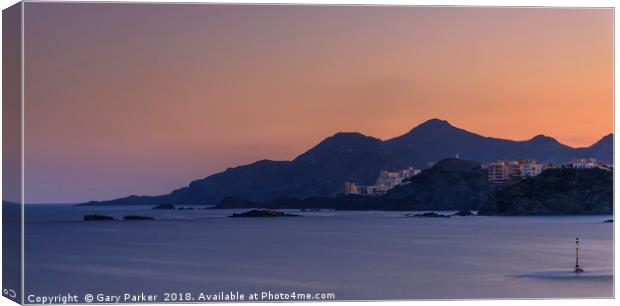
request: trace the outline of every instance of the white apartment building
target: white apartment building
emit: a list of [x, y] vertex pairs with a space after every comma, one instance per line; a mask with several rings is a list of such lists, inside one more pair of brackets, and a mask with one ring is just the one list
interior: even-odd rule
[[397, 171], [381, 171], [374, 185], [364, 186], [351, 182], [345, 182], [345, 194], [355, 194], [371, 196], [382, 194], [395, 187], [402, 184], [404, 180], [420, 173], [420, 169], [411, 167]]
[[595, 158], [575, 158], [577, 159], [572, 159], [568, 164], [569, 166], [573, 168], [584, 169], [589, 169], [598, 167], [599, 163]]
[[542, 164], [538, 164], [535, 160], [525, 159], [526, 158], [515, 161], [509, 161], [501, 160], [483, 165], [488, 171], [488, 180], [495, 183], [502, 183], [513, 179], [529, 177], [539, 175], [546, 167]]

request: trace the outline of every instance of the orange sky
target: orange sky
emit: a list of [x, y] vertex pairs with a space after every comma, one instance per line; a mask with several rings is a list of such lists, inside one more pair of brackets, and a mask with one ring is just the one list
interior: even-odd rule
[[79, 201], [112, 198], [133, 194], [159, 194], [229, 167], [262, 159], [291, 159], [337, 131], [357, 131], [384, 139], [400, 135], [433, 116], [447, 120], [454, 125], [483, 135], [522, 140], [544, 133], [572, 146], [587, 146], [613, 130], [613, 13], [612, 9], [362, 7], [97, 4], [26, 3], [26, 20], [26, 181], [33, 191], [29, 202]]

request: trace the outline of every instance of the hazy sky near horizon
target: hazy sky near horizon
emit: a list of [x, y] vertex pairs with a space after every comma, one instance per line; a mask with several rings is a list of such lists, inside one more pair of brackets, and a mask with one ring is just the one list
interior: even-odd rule
[[111, 199], [132, 194], [159, 195], [230, 167], [262, 159], [289, 160], [338, 131], [355, 131], [383, 139], [399, 136], [427, 119], [438, 117], [449, 121], [454, 125], [482, 135], [521, 140], [545, 133], [570, 146], [588, 146], [613, 130], [613, 9], [442, 7], [389, 7], [166, 4], [42, 3], [30, 2], [25, 5], [26, 202], [74, 202]]

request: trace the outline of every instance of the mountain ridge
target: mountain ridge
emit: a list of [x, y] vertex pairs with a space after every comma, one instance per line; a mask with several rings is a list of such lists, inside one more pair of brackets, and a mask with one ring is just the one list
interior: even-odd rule
[[613, 134], [606, 135], [589, 147], [573, 148], [563, 144], [549, 136], [538, 135], [528, 140], [518, 141], [482, 136], [454, 126], [445, 120], [435, 118], [426, 121], [400, 136], [383, 140], [356, 132], [340, 132], [328, 137], [291, 161], [260, 160], [250, 164], [236, 166], [200, 179], [194, 180], [188, 185], [161, 196], [132, 196], [109, 201], [92, 201], [81, 205], [157, 205], [168, 202], [190, 205], [212, 205], [229, 196], [255, 201], [269, 201], [277, 198], [321, 196], [341, 193], [344, 182], [351, 181], [361, 184], [372, 184], [381, 170], [396, 170], [412, 166], [418, 168], [426, 168], [428, 164], [458, 155], [462, 158], [483, 163], [501, 159], [512, 160], [525, 157], [544, 162], [564, 163], [572, 158], [583, 157], [593, 157], [607, 163], [613, 162]]

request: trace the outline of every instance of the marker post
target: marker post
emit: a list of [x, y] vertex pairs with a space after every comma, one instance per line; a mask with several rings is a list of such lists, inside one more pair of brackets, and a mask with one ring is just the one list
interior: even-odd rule
[[576, 238], [576, 259], [575, 272], [579, 273], [580, 272], [584, 272], [584, 271], [579, 265], [579, 238]]

